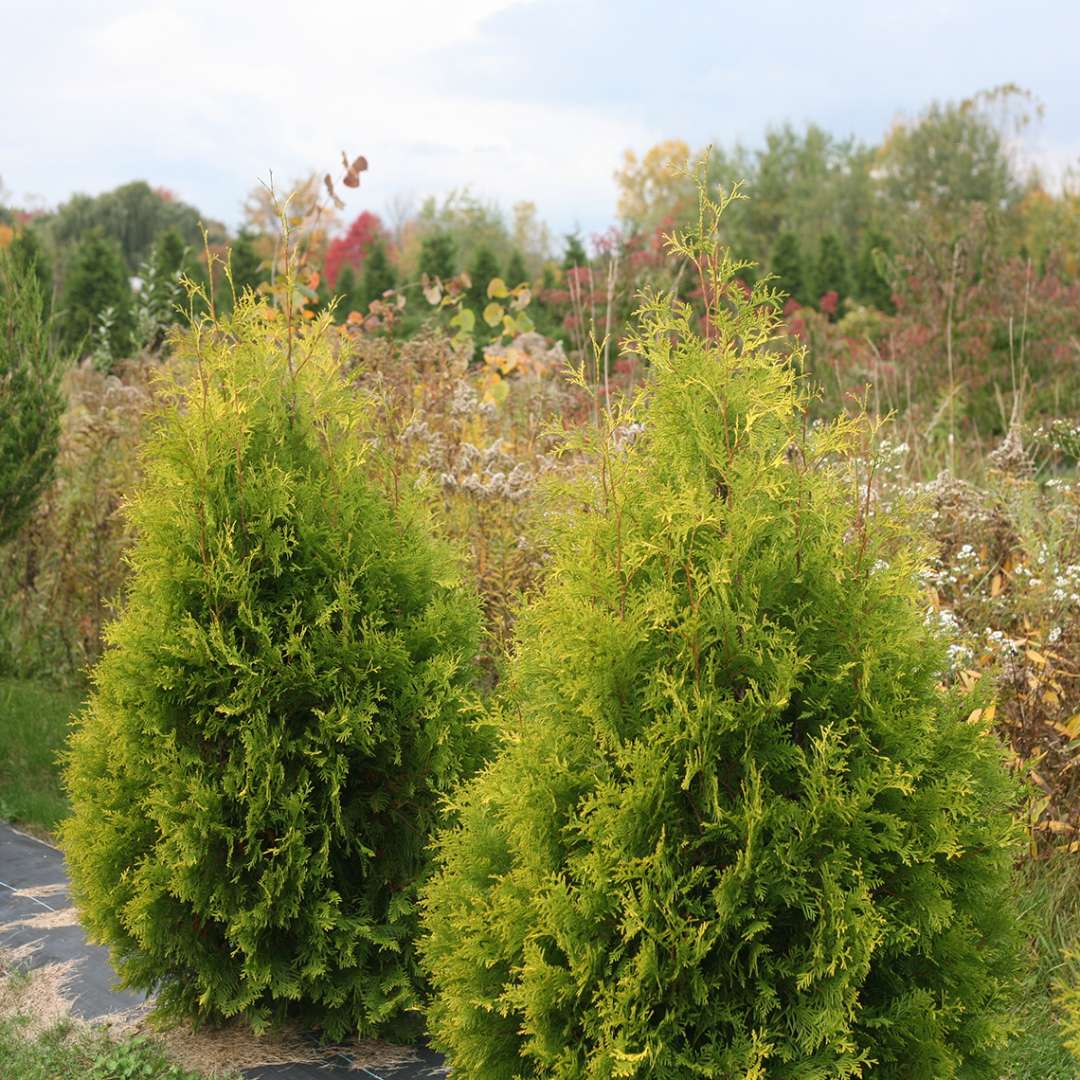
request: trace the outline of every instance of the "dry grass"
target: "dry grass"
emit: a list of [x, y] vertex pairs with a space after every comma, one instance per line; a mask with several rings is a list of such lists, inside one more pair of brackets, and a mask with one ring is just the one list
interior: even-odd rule
[[[196, 1029], [183, 1025], [162, 1029], [149, 1014], [149, 1005], [121, 1011], [89, 1023], [72, 1016], [72, 983], [79, 961], [29, 968], [37, 946], [33, 944], [17, 949], [0, 950], [0, 1021], [20, 1017], [29, 1018], [21, 1031], [31, 1040], [66, 1020], [72, 1027], [72, 1039], [104, 1028], [112, 1039], [123, 1040], [142, 1035], [156, 1042], [168, 1059], [183, 1068], [211, 1077], [231, 1076], [239, 1070], [295, 1063], [324, 1066], [340, 1053], [353, 1061], [355, 1069], [367, 1068], [373, 1070], [416, 1060], [414, 1049], [366, 1039], [332, 1046], [320, 1046], [307, 1039], [299, 1028], [286, 1027], [258, 1037], [242, 1022]], [[5, 924], [46, 928], [57, 925], [70, 925], [74, 920], [74, 908]]]

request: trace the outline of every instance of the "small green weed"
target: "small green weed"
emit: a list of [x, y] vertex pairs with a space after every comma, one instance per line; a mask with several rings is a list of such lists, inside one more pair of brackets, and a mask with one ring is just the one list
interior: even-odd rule
[[199, 1080], [198, 1074], [189, 1072], [167, 1062], [160, 1050], [144, 1037], [139, 1036], [122, 1043], [111, 1044], [99, 1054], [95, 1060], [90, 1074], [93, 1080]]

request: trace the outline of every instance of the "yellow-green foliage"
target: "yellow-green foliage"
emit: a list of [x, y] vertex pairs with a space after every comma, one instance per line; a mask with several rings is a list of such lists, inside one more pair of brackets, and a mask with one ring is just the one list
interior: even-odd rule
[[462, 1080], [611, 1078], [785, 1080], [997, 1078], [993, 1059], [1007, 1032], [1007, 990], [1017, 963], [1017, 933], [1007, 885], [1018, 832], [1008, 809], [1018, 795], [1003, 767], [1000, 746], [973, 714], [975, 701], [938, 686], [946, 651], [928, 628], [915, 572], [921, 554], [892, 517], [868, 513], [868, 476], [856, 474], [857, 422], [808, 427], [801, 379], [777, 347], [776, 299], [760, 287], [745, 296], [733, 264], [715, 240], [719, 208], [704, 202], [699, 226], [673, 246], [699, 270], [712, 303], [704, 331], [690, 307], [660, 296], [644, 302], [637, 344], [655, 375], [645, 395], [592, 444], [595, 478], [574, 491], [576, 513], [557, 526], [547, 587], [520, 619], [503, 707], [503, 746], [497, 758], [455, 799], [459, 822], [439, 836], [437, 872], [425, 889], [423, 956], [434, 986], [429, 1029]]
[[129, 505], [132, 574], [122, 614], [107, 631], [107, 648], [94, 673], [92, 698], [71, 743], [66, 778], [75, 812], [62, 831], [77, 903], [92, 938], [108, 944], [124, 984], [157, 991], [162, 1010], [211, 1019], [243, 1013], [257, 1025], [298, 1014], [331, 1035], [395, 1030], [417, 998], [415, 889], [429, 862], [426, 847], [443, 793], [475, 765], [477, 745], [471, 716], [480, 615], [475, 594], [460, 583], [457, 556], [433, 535], [425, 508], [409, 484], [383, 491], [384, 466], [366, 434], [368, 407], [341, 377], [325, 338], [328, 319], [297, 330], [247, 296], [226, 322], [200, 321], [177, 343], [188, 377], [171, 376], [143, 455], [144, 477]]
[[1065, 1033], [1065, 1045], [1080, 1063], [1080, 949], [1067, 956], [1067, 965], [1072, 977], [1070, 981], [1064, 981], [1061, 986], [1058, 1001], [1063, 1013], [1062, 1027]]

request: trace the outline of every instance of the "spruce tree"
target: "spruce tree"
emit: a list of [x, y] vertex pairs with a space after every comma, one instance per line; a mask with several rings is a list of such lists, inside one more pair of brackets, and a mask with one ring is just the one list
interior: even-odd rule
[[513, 249], [508, 262], [505, 281], [510, 288], [515, 288], [519, 285], [529, 283], [530, 277], [524, 259], [519, 250]]
[[469, 271], [471, 281], [470, 298], [473, 304], [482, 306], [487, 303], [487, 288], [491, 280], [499, 276], [499, 268], [497, 260], [491, 250], [485, 245], [481, 245], [475, 252]]
[[429, 862], [428, 841], [446, 791], [473, 766], [478, 740], [470, 720], [480, 619], [476, 594], [461, 584], [458, 556], [436, 536], [416, 486], [384, 466], [369, 430], [370, 409], [343, 377], [328, 342], [326, 317], [292, 328], [248, 294], [220, 324], [204, 318], [174, 344], [181, 363], [163, 373], [164, 406], [144, 447], [144, 479], [129, 503], [132, 579], [69, 749], [66, 776], [73, 812], [62, 833], [75, 899], [90, 937], [109, 946], [123, 984], [157, 992], [157, 1008], [167, 1014], [216, 1019], [242, 1014], [257, 1027], [290, 1015], [317, 1026], [330, 1038], [409, 1029], [417, 995], [415, 889]]
[[396, 277], [382, 237], [377, 237], [372, 243], [364, 260], [362, 284], [363, 292], [366, 302], [381, 299], [384, 293], [396, 287]]
[[589, 260], [579, 236], [576, 232], [565, 237], [566, 243], [562, 265], [562, 270], [569, 270], [579, 267], [588, 266]]
[[859, 300], [874, 307], [883, 312], [891, 313], [895, 311], [892, 286], [883, 272], [884, 261], [888, 258], [891, 248], [887, 237], [875, 230], [868, 230], [863, 238], [855, 274], [855, 291]]
[[850, 293], [850, 283], [846, 256], [842, 242], [836, 234], [831, 232], [822, 235], [813, 274], [814, 290], [813, 303], [820, 303], [822, 297], [829, 293], [835, 293], [841, 303]]
[[419, 262], [420, 272], [432, 278], [438, 278], [445, 281], [453, 277], [457, 271], [457, 257], [456, 246], [453, 236], [444, 230], [437, 230], [426, 235], [422, 241]]
[[230, 265], [234, 288], [238, 296], [246, 289], [255, 290], [264, 279], [262, 271], [262, 261], [255, 247], [256, 235], [245, 229], [241, 229], [230, 251]]
[[176, 227], [170, 227], [156, 238], [152, 249], [151, 262], [157, 275], [164, 280], [178, 281], [180, 275], [186, 267], [188, 248]]
[[60, 386], [63, 365], [51, 341], [45, 300], [35, 262], [25, 263], [25, 253], [0, 249], [0, 545], [10, 541], [29, 517], [37, 501], [51, 480], [59, 446], [60, 420], [64, 402]]
[[773, 252], [771, 271], [775, 278], [774, 287], [802, 305], [807, 302], [805, 284], [805, 273], [803, 260], [797, 236], [788, 230], [780, 234]]
[[928, 627], [916, 571], [923, 555], [900, 521], [876, 511], [856, 451], [865, 431], [857, 418], [806, 426], [808, 395], [795, 363], [779, 362], [772, 345], [780, 329], [775, 295], [731, 286], [742, 269], [716, 242], [720, 209], [704, 201], [700, 225], [672, 243], [675, 253], [696, 263], [716, 297], [702, 335], [696, 308], [661, 294], [644, 299], [634, 350], [648, 358], [653, 379], [637, 402], [584, 447], [596, 467], [551, 519], [553, 560], [545, 589], [521, 616], [501, 707], [502, 747], [495, 760], [453, 800], [457, 821], [437, 841], [437, 871], [425, 889], [422, 952], [434, 986], [429, 1031], [462, 1080], [526, 1078], [677, 1080], [993, 1078], [1018, 951], [1008, 878], [1018, 832], [1009, 810], [1018, 799], [1000, 748], [973, 699], [941, 687], [947, 648]]
[[355, 272], [351, 264], [346, 264], [340, 271], [332, 294], [339, 298], [337, 309], [337, 316], [340, 322], [353, 310], [364, 310], [365, 306], [360, 290], [357, 285]]
[[73, 353], [86, 348], [101, 315], [108, 310], [112, 312], [111, 325], [107, 344], [113, 360], [127, 355], [133, 347], [135, 320], [132, 292], [122, 253], [118, 245], [99, 230], [92, 230], [80, 243], [65, 271], [59, 314], [61, 344], [66, 351]]

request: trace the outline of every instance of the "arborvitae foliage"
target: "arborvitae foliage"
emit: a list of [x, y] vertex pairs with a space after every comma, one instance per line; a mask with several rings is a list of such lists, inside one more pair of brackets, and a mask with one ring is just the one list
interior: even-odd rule
[[242, 1013], [257, 1026], [290, 1014], [317, 1025], [329, 1036], [402, 1030], [417, 999], [415, 888], [428, 867], [428, 840], [444, 793], [475, 765], [477, 739], [471, 706], [480, 620], [476, 597], [460, 584], [458, 558], [434, 534], [415, 484], [383, 468], [364, 433], [369, 409], [341, 377], [326, 340], [327, 317], [291, 330], [249, 295], [219, 324], [202, 319], [174, 343], [188, 380], [162, 374], [165, 405], [143, 452], [144, 480], [130, 502], [132, 579], [121, 614], [108, 631], [106, 652], [93, 674], [93, 694], [71, 740], [66, 776], [74, 813], [62, 832], [76, 900], [91, 937], [111, 946], [114, 966], [127, 986], [158, 990], [157, 1005], [167, 1013], [214, 1019]]
[[887, 237], [877, 231], [869, 230], [863, 238], [856, 267], [854, 287], [858, 299], [886, 313], [893, 313], [895, 309], [892, 287], [884, 272], [885, 261], [890, 253], [890, 245]]
[[372, 243], [364, 263], [362, 283], [364, 297], [367, 303], [380, 299], [386, 291], [394, 289], [396, 285], [396, 277], [388, 256], [385, 244], [381, 237], [377, 237]]
[[135, 323], [132, 293], [124, 260], [118, 245], [96, 229], [81, 242], [64, 274], [64, 286], [59, 308], [61, 340], [65, 349], [71, 352], [86, 348], [102, 313], [111, 309], [112, 315], [108, 344], [113, 359], [123, 357], [132, 349]]
[[780, 234], [773, 252], [771, 270], [775, 278], [774, 288], [803, 305], [807, 302], [805, 283], [805, 268], [797, 236], [788, 230]]
[[457, 253], [454, 238], [449, 232], [438, 230], [426, 236], [422, 242], [419, 260], [419, 270], [430, 277], [445, 280], [453, 277], [457, 271]]
[[822, 297], [831, 292], [836, 293], [840, 302], [850, 294], [850, 283], [846, 256], [842, 242], [835, 233], [826, 233], [821, 239], [813, 275], [814, 291], [813, 302], [818, 303]]
[[512, 288], [530, 282], [530, 277], [523, 257], [519, 251], [515, 249], [511, 254], [507, 266], [505, 282]]
[[28, 518], [41, 492], [50, 481], [59, 445], [60, 417], [64, 404], [60, 386], [62, 371], [58, 355], [51, 344], [44, 298], [34, 262], [29, 265], [0, 248], [0, 545], [10, 540]]
[[916, 570], [920, 556], [896, 520], [875, 513], [854, 448], [865, 430], [857, 419], [807, 427], [807, 397], [795, 365], [777, 354], [777, 298], [758, 285], [749, 296], [730, 284], [741, 270], [714, 241], [720, 208], [704, 202], [699, 225], [671, 246], [701, 267], [716, 300], [702, 338], [696, 309], [661, 295], [644, 300], [635, 350], [647, 356], [654, 376], [647, 392], [592, 445], [596, 477], [571, 493], [579, 513], [555, 530], [549, 586], [521, 617], [503, 710], [503, 749], [454, 801], [459, 824], [440, 835], [437, 872], [425, 890], [424, 958], [434, 984], [429, 1029], [462, 1080], [526, 1077], [762, 1080], [997, 1078], [991, 1060], [1006, 1028], [1002, 1001], [1017, 953], [1008, 881], [1016, 831], [1009, 811], [1016, 795], [998, 744], [968, 700], [939, 686], [947, 655], [927, 626]]
[[578, 233], [566, 235], [566, 246], [562, 266], [563, 271], [588, 265], [588, 258]]

